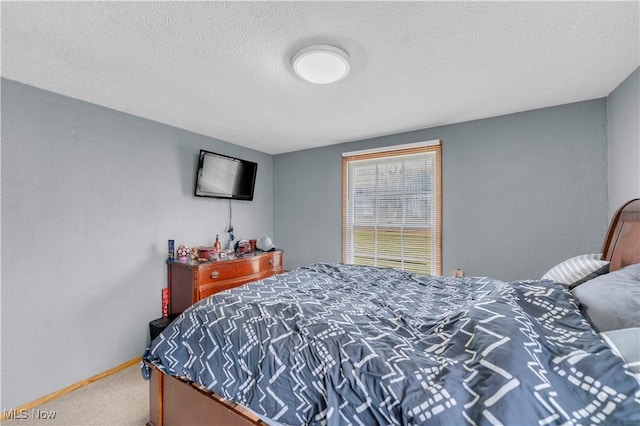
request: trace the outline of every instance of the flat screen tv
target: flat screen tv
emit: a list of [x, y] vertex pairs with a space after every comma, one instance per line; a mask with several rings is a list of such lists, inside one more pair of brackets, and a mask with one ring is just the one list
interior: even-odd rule
[[257, 171], [257, 163], [203, 150], [200, 150], [199, 162], [196, 179], [195, 196], [253, 201], [255, 182]]

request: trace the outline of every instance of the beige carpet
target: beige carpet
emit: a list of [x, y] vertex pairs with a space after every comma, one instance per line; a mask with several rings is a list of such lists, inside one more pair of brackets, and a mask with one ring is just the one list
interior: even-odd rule
[[[23, 412], [16, 412], [17, 416], [27, 416], [27, 418], [6, 420], [0, 423], [1, 426], [54, 425], [82, 426], [89, 425], [102, 425], [106, 426], [117, 425], [144, 425], [149, 419], [149, 403], [148, 382], [142, 378], [138, 363], [119, 372], [78, 389], [44, 404], [34, 409]], [[53, 415], [53, 418], [42, 418]]]

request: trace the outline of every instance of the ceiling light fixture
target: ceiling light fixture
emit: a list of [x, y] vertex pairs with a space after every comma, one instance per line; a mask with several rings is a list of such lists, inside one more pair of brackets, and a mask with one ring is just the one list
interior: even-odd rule
[[298, 76], [305, 80], [315, 84], [327, 84], [336, 82], [343, 78], [349, 73], [350, 67], [348, 54], [343, 50], [335, 46], [323, 44], [318, 44], [305, 47], [297, 52], [292, 59], [292, 65], [295, 72]]

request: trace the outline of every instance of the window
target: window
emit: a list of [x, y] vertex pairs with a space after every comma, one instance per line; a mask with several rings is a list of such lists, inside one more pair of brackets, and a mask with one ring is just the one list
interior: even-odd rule
[[441, 274], [441, 148], [440, 140], [387, 148], [382, 150], [353, 152], [343, 154], [343, 229], [342, 233], [343, 247], [342, 262], [352, 264], [389, 267], [414, 272], [430, 274]]

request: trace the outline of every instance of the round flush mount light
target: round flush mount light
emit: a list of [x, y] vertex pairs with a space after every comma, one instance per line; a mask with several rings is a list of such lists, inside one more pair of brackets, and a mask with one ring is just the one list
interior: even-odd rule
[[318, 44], [305, 47], [297, 52], [292, 59], [292, 65], [296, 74], [303, 79], [312, 83], [319, 84], [326, 84], [333, 83], [342, 79], [348, 74], [350, 68], [349, 61], [349, 57], [345, 51], [335, 46], [323, 44]]

